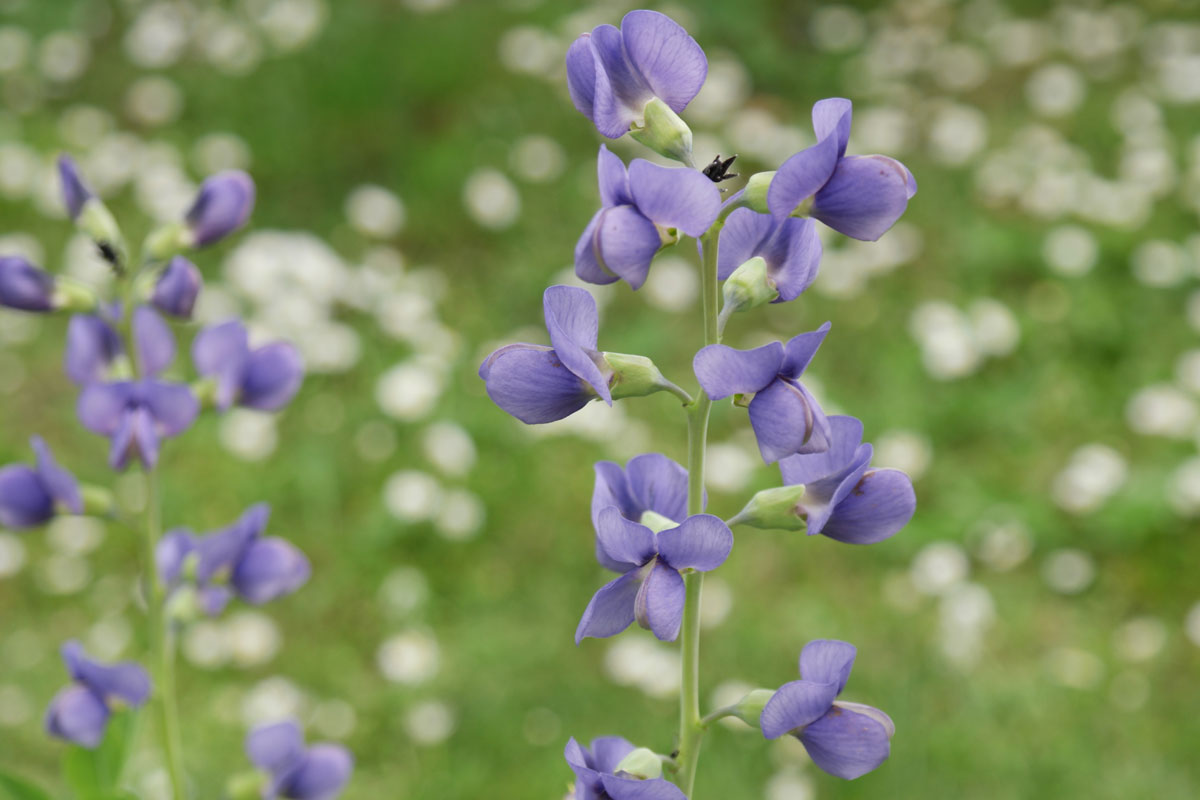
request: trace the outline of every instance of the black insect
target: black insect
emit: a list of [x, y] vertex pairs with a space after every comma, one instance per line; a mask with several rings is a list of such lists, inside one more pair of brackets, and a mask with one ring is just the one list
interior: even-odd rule
[[737, 154], [723, 160], [719, 154], [702, 171], [705, 176], [715, 183], [738, 177], [738, 173], [730, 173], [729, 170], [733, 162], [737, 159]]

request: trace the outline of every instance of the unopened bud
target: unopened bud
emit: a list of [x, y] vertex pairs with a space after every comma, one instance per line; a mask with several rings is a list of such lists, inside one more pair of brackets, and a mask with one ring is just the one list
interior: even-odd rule
[[644, 780], [661, 778], [663, 770], [661, 757], [649, 749], [644, 747], [635, 749], [617, 764], [613, 771], [617, 775], [624, 773], [629, 776]]
[[742, 510], [726, 523], [731, 526], [739, 524], [762, 529], [778, 529], [794, 531], [806, 530], [806, 513], [800, 504], [805, 492], [804, 485], [792, 485], [763, 490], [754, 495]]
[[770, 183], [775, 175], [774, 171], [755, 173], [750, 177], [745, 188], [742, 201], [746, 206], [759, 213], [770, 213], [767, 198]]
[[692, 161], [692, 132], [686, 123], [665, 103], [656, 97], [648, 102], [643, 110], [643, 120], [640, 125], [635, 121], [631, 127], [630, 134], [634, 139], [655, 152], [668, 158], [690, 165]]

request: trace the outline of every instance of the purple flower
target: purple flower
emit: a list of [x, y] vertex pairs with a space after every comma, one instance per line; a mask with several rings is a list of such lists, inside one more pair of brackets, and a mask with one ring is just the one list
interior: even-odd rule
[[873, 450], [870, 444], [862, 443], [863, 425], [858, 419], [848, 416], [830, 416], [829, 420], [831, 436], [830, 448], [826, 452], [790, 456], [778, 462], [785, 485], [804, 484], [805, 491], [798, 507], [806, 522], [809, 536], [820, 533], [839, 541], [855, 544], [870, 544], [889, 538], [906, 525], [915, 512], [916, 502], [911, 480], [905, 473], [892, 469], [868, 469]]
[[50, 735], [90, 749], [96, 748], [102, 741], [109, 717], [120, 703], [139, 707], [148, 700], [151, 690], [150, 678], [141, 666], [133, 662], [106, 665], [89, 659], [80, 644], [70, 640], [60, 650], [73, 683], [60, 691], [52, 700], [45, 717], [45, 728]]
[[749, 404], [749, 416], [764, 461], [772, 463], [794, 453], [818, 453], [828, 449], [830, 432], [828, 420], [816, 401], [799, 379], [814, 356], [830, 327], [828, 322], [816, 330], [796, 336], [785, 345], [776, 342], [751, 350], [739, 350], [723, 345], [710, 345], [700, 350], [694, 358], [694, 371], [701, 385], [714, 401], [733, 395], [755, 393]]
[[572, 415], [597, 395], [611, 406], [612, 398], [609, 386], [612, 371], [597, 348], [599, 318], [594, 298], [585, 289], [558, 285], [547, 288], [543, 296], [544, 317], [552, 347], [522, 343], [508, 345], [491, 353], [479, 368], [479, 376], [485, 381], [488, 395], [498, 406], [521, 421], [530, 424], [548, 423]]
[[306, 582], [312, 572], [309, 561], [295, 546], [279, 537], [262, 537], [271, 511], [265, 503], [249, 507], [232, 525], [200, 537], [185, 529], [170, 530], [160, 542], [156, 552], [156, 563], [163, 583], [171, 590], [178, 589], [186, 581], [194, 581], [201, 608], [211, 616], [219, 615], [234, 593], [252, 605], [260, 605], [295, 591]]
[[40, 526], [51, 520], [57, 513], [83, 514], [83, 504], [78, 485], [73, 475], [56, 463], [49, 448], [40, 437], [35, 436], [30, 440], [36, 455], [36, 469], [20, 464], [8, 465], [0, 470], [0, 525], [13, 529], [22, 529]]
[[349, 780], [353, 769], [353, 758], [347, 749], [340, 745], [323, 743], [305, 747], [300, 726], [291, 720], [258, 726], [248, 734], [245, 744], [246, 754], [254, 765], [270, 774], [270, 781], [263, 793], [263, 799], [286, 798], [293, 800], [331, 800], [339, 795]]
[[77, 220], [85, 203], [94, 196], [83, 182], [76, 164], [70, 156], [63, 154], [59, 158], [57, 163], [64, 203], [71, 219]]
[[253, 209], [255, 202], [255, 185], [249, 175], [241, 171], [231, 170], [218, 173], [205, 180], [185, 217], [191, 236], [191, 246], [203, 247], [221, 240], [244, 225]]
[[634, 745], [620, 737], [603, 737], [592, 740], [590, 748], [584, 748], [572, 737], [567, 744], [564, 753], [565, 759], [576, 775], [574, 800], [686, 800], [686, 796], [678, 787], [661, 778], [643, 780], [616, 769], [623, 759], [635, 750]]
[[160, 439], [177, 436], [189, 427], [198, 413], [199, 404], [187, 386], [159, 381], [156, 376], [173, 360], [175, 345], [171, 332], [161, 317], [147, 307], [139, 307], [133, 314], [133, 332], [139, 366], [144, 377], [140, 380], [108, 383], [95, 382], [85, 385], [77, 403], [77, 413], [84, 426], [95, 433], [109, 437], [111, 441], [109, 463], [115, 469], [123, 469], [133, 456], [149, 469], [157, 463]]
[[722, 564], [732, 549], [733, 536], [726, 524], [715, 516], [704, 514], [690, 516], [677, 525], [655, 532], [651, 528], [624, 517], [618, 507], [611, 506], [600, 511], [596, 529], [598, 553], [602, 564], [623, 574], [597, 591], [584, 612], [576, 632], [576, 643], [587, 637], [609, 637], [620, 633], [635, 620], [662, 641], [673, 641], [679, 632], [685, 599], [685, 588], [681, 570], [711, 571]]
[[769, 215], [757, 213], [748, 208], [739, 208], [731, 213], [720, 233], [718, 256], [718, 279], [727, 280], [739, 266], [755, 257], [762, 257], [766, 263], [768, 282], [780, 293], [773, 302], [788, 302], [799, 296], [816, 278], [823, 249], [815, 231], [815, 225], [810, 219], [786, 218], [779, 220]]
[[222, 412], [235, 403], [245, 407], [267, 411], [279, 410], [290, 402], [302, 383], [304, 371], [303, 361], [297, 349], [288, 342], [275, 342], [251, 350], [247, 330], [241, 322], [232, 320], [204, 329], [194, 340], [192, 349], [193, 361], [199, 374], [216, 379], [216, 405]]
[[54, 309], [55, 280], [50, 274], [19, 256], [0, 256], [0, 305], [18, 310], [34, 312], [46, 312]]
[[600, 133], [609, 138], [618, 138], [630, 130], [632, 124], [641, 122], [645, 105], [657, 96], [676, 114], [683, 110], [699, 91], [707, 75], [707, 60], [701, 48], [683, 28], [660, 12], [637, 10], [624, 15], [620, 28], [605, 24], [579, 36], [569, 49], [566, 58], [569, 91], [575, 107], [595, 124]]
[[598, 157], [598, 173], [602, 208], [594, 215], [578, 241], [574, 254], [576, 274], [583, 280], [595, 284], [607, 284], [623, 279], [636, 291], [646, 280], [653, 256], [665, 245], [677, 240], [679, 230], [693, 237], [700, 237], [715, 221], [721, 206], [720, 190], [700, 172], [692, 169], [663, 167], [641, 159], [633, 160], [627, 170], [620, 158], [601, 145]]
[[104, 380], [112, 363], [123, 351], [121, 338], [109, 320], [98, 314], [77, 314], [72, 316], [68, 326], [64, 366], [65, 372], [72, 381], [81, 386]]
[[843, 234], [860, 240], [876, 240], [886, 232], [905, 211], [908, 201], [917, 191], [915, 179], [906, 167], [894, 159], [881, 155], [845, 156], [851, 125], [851, 102], [840, 97], [817, 101], [812, 110], [813, 126], [819, 142], [788, 159], [771, 180], [767, 195], [768, 206], [776, 219], [783, 219], [798, 211], [804, 212]]
[[804, 647], [800, 656], [800, 671], [804, 679], [788, 683], [778, 690], [764, 708], [761, 717], [761, 728], [765, 738], [772, 739], [791, 733], [802, 743], [815, 764], [826, 772], [845, 779], [854, 779], [878, 767], [890, 755], [890, 741], [896, 729], [887, 714], [870, 706], [836, 700], [847, 682], [856, 654], [855, 646], [835, 640], [813, 640]]
[[193, 263], [181, 256], [175, 256], [167, 265], [158, 279], [151, 297], [151, 303], [164, 313], [182, 319], [191, 319], [194, 306], [203, 285], [201, 273]]

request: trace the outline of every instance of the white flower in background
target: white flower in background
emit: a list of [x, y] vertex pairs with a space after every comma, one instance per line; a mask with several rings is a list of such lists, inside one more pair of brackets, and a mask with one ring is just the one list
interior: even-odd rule
[[385, 678], [393, 682], [414, 686], [427, 682], [438, 673], [440, 666], [440, 652], [437, 642], [430, 633], [414, 630], [392, 636], [384, 641], [377, 652], [376, 661], [378, 667]]
[[1095, 578], [1095, 566], [1092, 557], [1083, 551], [1075, 549], [1061, 549], [1048, 554], [1042, 565], [1042, 577], [1049, 587], [1060, 594], [1071, 595], [1078, 594], [1088, 588]]
[[1095, 443], [1080, 447], [1072, 455], [1067, 465], [1055, 478], [1052, 485], [1052, 494], [1055, 501], [1064, 510], [1077, 514], [1086, 514], [1098, 509], [1125, 484], [1128, 476], [1128, 469], [1125, 459], [1114, 449], [1102, 444]]

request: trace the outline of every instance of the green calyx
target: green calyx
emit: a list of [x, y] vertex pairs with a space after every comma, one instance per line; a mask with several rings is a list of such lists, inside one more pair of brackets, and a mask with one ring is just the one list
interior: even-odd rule
[[616, 353], [603, 353], [602, 357], [612, 371], [609, 386], [614, 400], [645, 396], [662, 391], [678, 392], [678, 388], [664, 377], [653, 361], [644, 356]]
[[730, 526], [740, 524], [761, 529], [777, 529], [793, 531], [804, 531], [807, 527], [806, 519], [807, 511], [800, 503], [805, 493], [805, 488], [802, 484], [763, 490], [755, 494], [742, 510], [727, 522]]
[[692, 165], [692, 132], [685, 122], [665, 103], [660, 98], [652, 98], [643, 109], [643, 118], [641, 123], [635, 122], [631, 125], [630, 134], [635, 140], [657, 153], [690, 166]]
[[775, 694], [774, 690], [762, 689], [756, 689], [749, 693], [730, 709], [731, 715], [754, 727], [760, 727], [761, 714], [766, 705]]
[[733, 313], [748, 310], [771, 302], [780, 296], [768, 272], [768, 265], [762, 257], [757, 256], [740, 265], [723, 284], [723, 304], [720, 314], [719, 323], [723, 330], [724, 324]]
[[746, 206], [759, 213], [770, 213], [767, 201], [768, 192], [770, 183], [776, 173], [772, 171], [753, 174], [746, 184], [742, 200]]
[[152, 231], [148, 236], [143, 246], [143, 251], [148, 259], [152, 261], [165, 261], [169, 259], [192, 246], [192, 239], [191, 232], [183, 222], [172, 222], [161, 226]]

